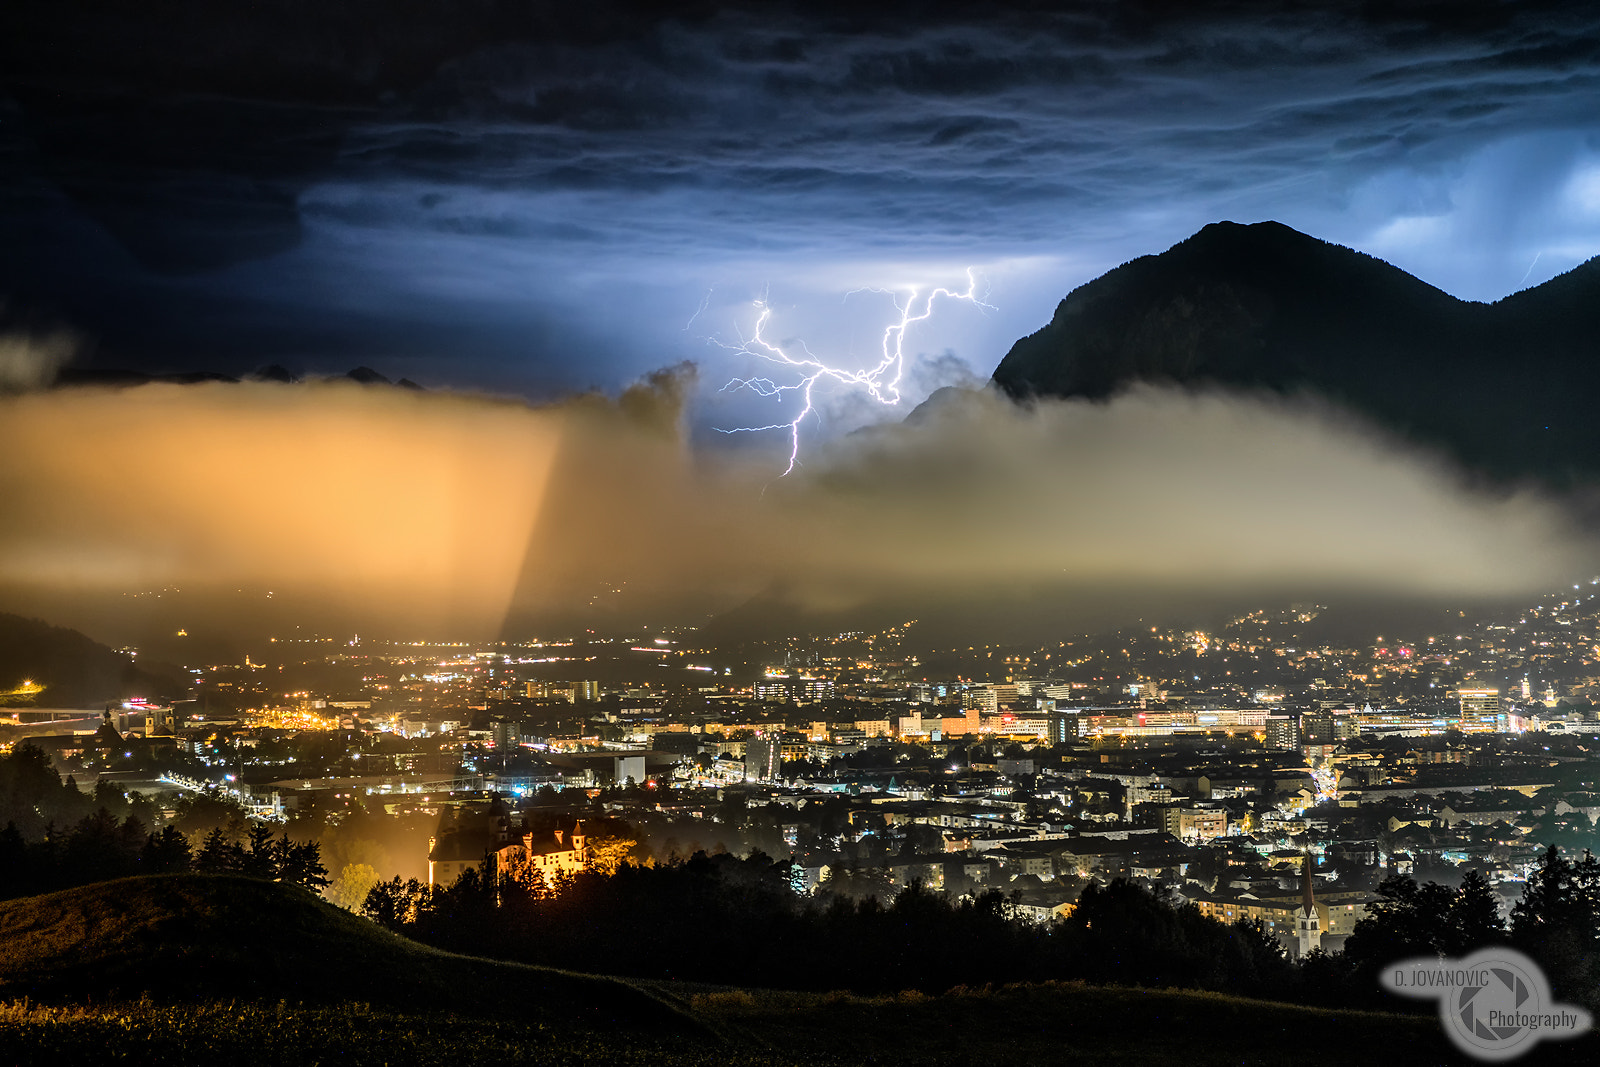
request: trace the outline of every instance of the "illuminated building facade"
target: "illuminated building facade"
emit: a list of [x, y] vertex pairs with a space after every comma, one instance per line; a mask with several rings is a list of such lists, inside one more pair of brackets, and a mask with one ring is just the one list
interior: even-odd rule
[[1502, 708], [1499, 690], [1488, 688], [1463, 688], [1458, 690], [1459, 706], [1459, 716], [1449, 722], [1449, 727], [1469, 733], [1504, 732], [1507, 728], [1507, 718]]

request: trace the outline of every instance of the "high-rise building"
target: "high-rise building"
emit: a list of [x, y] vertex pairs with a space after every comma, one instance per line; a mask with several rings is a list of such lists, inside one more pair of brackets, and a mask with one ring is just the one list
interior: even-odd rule
[[1227, 834], [1227, 811], [1219, 807], [1168, 805], [1162, 808], [1163, 826], [1167, 832], [1180, 839], [1205, 841]]
[[1460, 705], [1458, 717], [1447, 720], [1447, 726], [1465, 732], [1503, 732], [1506, 727], [1506, 717], [1502, 709], [1499, 690], [1490, 688], [1460, 688], [1457, 693]]
[[1082, 731], [1081, 713], [1077, 710], [1058, 710], [1052, 707], [1046, 714], [1049, 724], [1047, 741], [1052, 744], [1058, 744], [1076, 741]]
[[523, 721], [504, 719], [499, 719], [491, 723], [491, 735], [496, 749], [506, 749], [518, 746], [521, 742], [523, 737], [531, 734], [526, 725]]
[[1331, 745], [1355, 736], [1359, 733], [1359, 725], [1353, 714], [1353, 709], [1322, 706], [1301, 716], [1299, 726], [1301, 743], [1307, 745]]
[[750, 779], [771, 781], [778, 778], [782, 761], [783, 743], [781, 737], [776, 735], [760, 735], [749, 739], [745, 746], [745, 759], [746, 777]]
[[945, 715], [940, 720], [941, 735], [946, 739], [979, 734], [981, 727], [981, 714], [977, 707], [965, 708], [961, 716]]
[[926, 719], [919, 713], [912, 714], [897, 716], [893, 721], [895, 734], [903, 738], [928, 736], [934, 728], [942, 726], [941, 719], [931, 716]]
[[963, 709], [976, 709], [982, 714], [993, 714], [998, 711], [999, 701], [999, 696], [994, 688], [984, 687], [964, 690], [961, 696]]
[[1289, 750], [1299, 749], [1301, 741], [1301, 731], [1298, 717], [1292, 715], [1268, 716], [1265, 741], [1267, 747], [1272, 749]]

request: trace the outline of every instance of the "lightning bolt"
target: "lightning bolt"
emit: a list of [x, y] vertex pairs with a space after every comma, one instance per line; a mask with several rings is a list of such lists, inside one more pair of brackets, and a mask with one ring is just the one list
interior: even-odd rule
[[753, 303], [758, 313], [751, 335], [734, 345], [712, 337], [709, 343], [788, 368], [800, 374], [797, 380], [785, 385], [769, 377], [733, 378], [719, 392], [747, 389], [764, 398], [782, 398], [784, 393], [798, 393], [803, 403], [793, 420], [763, 425], [717, 429], [726, 434], [785, 430], [789, 434], [791, 450], [784, 477], [798, 465], [800, 426], [807, 416], [816, 412], [812, 394], [817, 384], [825, 379], [864, 389], [874, 400], [891, 407], [901, 400], [900, 384], [905, 372], [904, 346], [910, 325], [930, 319], [938, 298], [968, 302], [985, 311], [997, 311], [978, 294], [978, 278], [972, 268], [966, 268], [967, 289], [959, 291], [941, 287], [922, 292], [915, 288], [896, 290], [867, 286], [846, 292], [844, 300], [862, 292], [890, 296], [899, 317], [883, 329], [879, 362], [864, 370], [849, 370], [827, 364], [801, 341], [791, 343], [791, 351], [766, 339], [765, 332], [774, 312], [767, 294]]
[[709, 305], [714, 289], [709, 287], [707, 291], [694, 315], [690, 317], [684, 328], [685, 333], [692, 327], [694, 323], [705, 311]]
[[1518, 283], [1519, 287], [1524, 284], [1534, 268], [1542, 254], [1542, 250], [1535, 255], [1534, 259], [1527, 270]]

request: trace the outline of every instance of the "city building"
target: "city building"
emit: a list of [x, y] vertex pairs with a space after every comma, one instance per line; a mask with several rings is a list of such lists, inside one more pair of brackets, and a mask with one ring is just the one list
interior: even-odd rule
[[784, 742], [780, 736], [769, 734], [750, 738], [746, 741], [744, 759], [747, 779], [770, 781], [778, 779], [782, 763]]
[[1162, 809], [1164, 829], [1175, 837], [1188, 841], [1207, 841], [1226, 834], [1228, 826], [1227, 811], [1220, 807], [1208, 807], [1169, 805]]
[[498, 797], [482, 809], [445, 808], [435, 835], [429, 839], [428, 880], [431, 885], [449, 886], [468, 870], [476, 867], [492, 877], [501, 874], [515, 875], [525, 871], [537, 872], [547, 884], [582, 871], [586, 865], [586, 839], [580, 821], [569, 830], [558, 828], [541, 834], [525, 828]]
[[1507, 719], [1501, 705], [1499, 690], [1490, 688], [1462, 688], [1457, 691], [1459, 702], [1459, 716], [1449, 724], [1451, 728], [1467, 732], [1504, 732], [1507, 727]]

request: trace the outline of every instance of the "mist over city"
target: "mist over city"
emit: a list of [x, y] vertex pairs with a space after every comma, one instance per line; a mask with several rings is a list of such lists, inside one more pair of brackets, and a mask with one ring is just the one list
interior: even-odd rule
[[[17, 1062], [86, 1062], [111, 1041], [132, 1062], [448, 1059], [685, 1063], [1275, 1063], [1341, 1036], [1329, 1009], [1368, 1011], [1374, 1062], [1590, 1058], [1600, 994], [1600, 599], [1600, 369], [1600, 17], [1580, 4], [885, 5], [378, 3], [133, 8], [90, 0], [0, 13], [0, 1051]], [[1393, 978], [1405, 960], [1436, 973], [1515, 975], [1446, 991]]]

